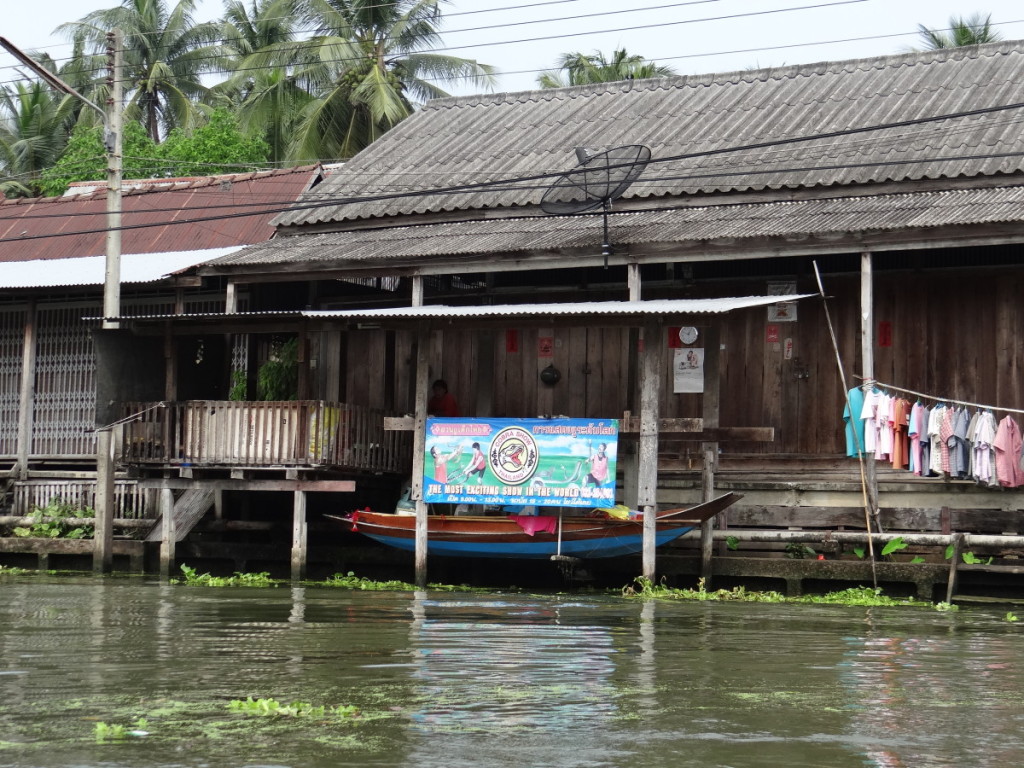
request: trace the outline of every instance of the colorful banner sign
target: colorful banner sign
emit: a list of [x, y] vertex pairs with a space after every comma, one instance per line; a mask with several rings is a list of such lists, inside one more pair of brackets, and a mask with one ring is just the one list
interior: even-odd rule
[[616, 463], [619, 422], [612, 420], [566, 419], [500, 419], [428, 418], [426, 428], [423, 488], [425, 502], [430, 503], [519, 506], [576, 507], [610, 507], [615, 505]]

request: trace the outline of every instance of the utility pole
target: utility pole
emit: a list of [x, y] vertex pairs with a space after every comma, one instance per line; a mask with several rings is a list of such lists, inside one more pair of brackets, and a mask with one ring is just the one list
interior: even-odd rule
[[[107, 214], [102, 329], [117, 329], [116, 319], [120, 314], [120, 300], [122, 143], [122, 95], [123, 91], [122, 60], [122, 38], [119, 29], [107, 34], [108, 78], [109, 95], [104, 110], [0, 36], [0, 45], [52, 87], [76, 98], [98, 113], [103, 120], [107, 170], [106, 210]], [[114, 513], [114, 444], [112, 427], [97, 429], [97, 469], [95, 545], [93, 563], [95, 571], [108, 572], [112, 566], [112, 533]]]

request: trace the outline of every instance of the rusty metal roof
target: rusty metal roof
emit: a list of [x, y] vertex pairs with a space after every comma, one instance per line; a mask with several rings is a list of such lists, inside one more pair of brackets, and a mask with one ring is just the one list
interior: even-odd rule
[[[782, 238], [799, 243], [810, 237], [828, 238], [910, 230], [917, 238], [922, 230], [952, 225], [1024, 224], [1024, 186], [1016, 186], [892, 194], [832, 197], [767, 203], [725, 204], [609, 214], [610, 241], [617, 247], [638, 250], [650, 243], [704, 243], [753, 241], [758, 238]], [[588, 249], [599, 255], [604, 232], [601, 214], [567, 217], [545, 216], [529, 218], [488, 219], [417, 226], [368, 229], [279, 238], [240, 250], [208, 264], [211, 273], [226, 268], [290, 264], [338, 269], [423, 263], [423, 259], [524, 253], [561, 249]]]
[[[813, 141], [663, 162], [666, 158], [714, 152], [732, 148], [1024, 102], [1024, 41], [1008, 41], [978, 46], [758, 70], [442, 99], [430, 102], [362, 152], [303, 199], [320, 207], [283, 213], [278, 223], [296, 225], [370, 218], [537, 205], [551, 179], [488, 188], [478, 185], [499, 180], [569, 171], [576, 163], [575, 146], [598, 149], [641, 143], [652, 149], [654, 160], [623, 197], [637, 202], [662, 197], [743, 190], [792, 189], [897, 181], [1024, 173], [1024, 133], [1020, 129], [1022, 109], [852, 135], [830, 136]], [[409, 195], [376, 201], [341, 202], [375, 195]], [[454, 194], [431, 193], [452, 185], [466, 185]]]
[[[131, 190], [132, 182], [127, 180], [123, 200], [122, 252], [135, 254], [195, 251], [257, 243], [270, 239], [275, 232], [270, 223], [276, 212], [298, 198], [316, 179], [317, 165], [298, 168], [197, 178], [145, 180], [143, 185]], [[106, 205], [104, 185], [94, 188], [82, 184], [83, 193], [54, 198], [13, 199], [0, 202], [0, 262], [75, 258], [105, 254]], [[181, 224], [194, 218], [217, 219]]]

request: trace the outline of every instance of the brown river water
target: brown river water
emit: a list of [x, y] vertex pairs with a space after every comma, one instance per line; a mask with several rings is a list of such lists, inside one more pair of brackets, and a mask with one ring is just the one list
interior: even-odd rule
[[[640, 601], [615, 594], [395, 592], [352, 591], [326, 587], [216, 588], [169, 585], [145, 578], [35, 575], [0, 577], [0, 765], [22, 768], [103, 768], [403, 766], [649, 767], [678, 766], [1019, 766], [1024, 764], [1024, 622], [1008, 622], [1006, 607], [941, 612], [928, 608], [865, 608], [817, 605]], [[260, 716], [230, 709], [230, 702], [249, 697], [328, 708], [298, 716]], [[98, 723], [122, 732], [97, 739]]]

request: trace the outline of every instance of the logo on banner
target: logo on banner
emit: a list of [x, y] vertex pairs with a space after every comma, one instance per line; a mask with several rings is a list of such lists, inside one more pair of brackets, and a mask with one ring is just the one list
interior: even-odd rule
[[529, 432], [517, 426], [501, 429], [493, 438], [489, 455], [491, 469], [497, 478], [508, 485], [515, 485], [523, 483], [533, 475], [537, 467], [538, 450], [536, 442]]

